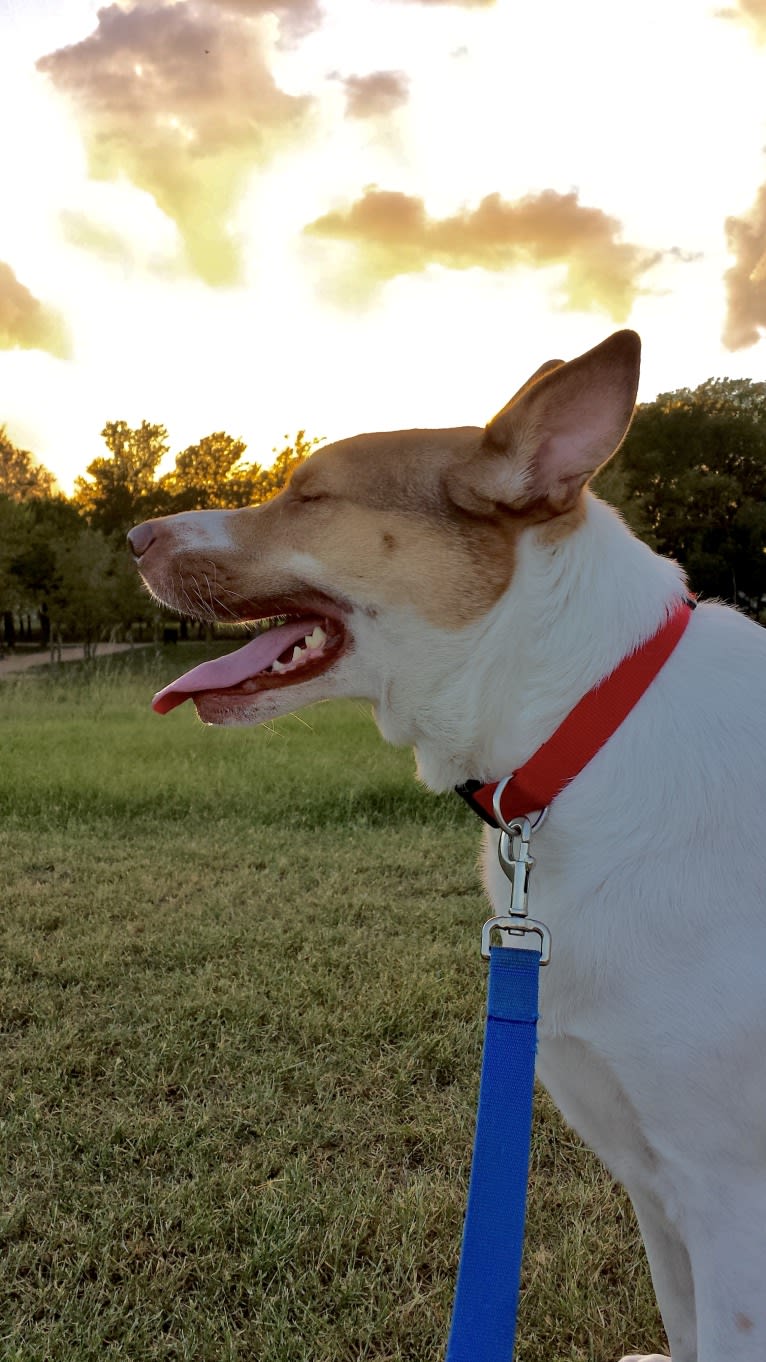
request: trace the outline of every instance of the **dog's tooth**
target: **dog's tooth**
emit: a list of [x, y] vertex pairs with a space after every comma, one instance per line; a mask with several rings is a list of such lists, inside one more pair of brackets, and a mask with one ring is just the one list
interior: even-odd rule
[[291, 661], [294, 662], [303, 655], [302, 654], [305, 650], [296, 644], [294, 648]]
[[273, 672], [282, 673], [286, 668], [286, 664], [280, 662], [277, 658], [272, 665], [271, 669]]
[[306, 636], [305, 641], [307, 646], [317, 648], [321, 647], [326, 640], [327, 636], [325, 631], [321, 626], [317, 625], [310, 636]]

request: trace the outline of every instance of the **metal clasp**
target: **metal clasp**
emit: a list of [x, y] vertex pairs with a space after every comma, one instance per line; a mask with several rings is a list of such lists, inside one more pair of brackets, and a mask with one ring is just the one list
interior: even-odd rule
[[[540, 938], [540, 966], [549, 964], [551, 953], [551, 935], [549, 929], [542, 923], [530, 918], [523, 919], [507, 916], [498, 916], [487, 920], [482, 927], [481, 950], [482, 958], [488, 960], [490, 956], [492, 930], [498, 930], [501, 934], [501, 945], [505, 948], [528, 949], [528, 942], [523, 938], [532, 933]], [[502, 939], [505, 934], [509, 939]], [[513, 941], [513, 937], [519, 938]]]
[[525, 937], [531, 933], [540, 939], [540, 965], [549, 964], [551, 949], [551, 934], [545, 924], [528, 917], [528, 899], [529, 877], [536, 861], [530, 852], [530, 841], [533, 831], [542, 826], [548, 811], [546, 807], [532, 821], [527, 817], [519, 818], [509, 825], [503, 816], [500, 805], [503, 792], [513, 776], [509, 776], [496, 787], [493, 800], [493, 811], [501, 833], [498, 848], [498, 857], [501, 867], [511, 885], [511, 899], [508, 914], [487, 919], [482, 930], [481, 953], [483, 958], [489, 959], [491, 937], [492, 931], [500, 931], [502, 946], [510, 948], [527, 948]]

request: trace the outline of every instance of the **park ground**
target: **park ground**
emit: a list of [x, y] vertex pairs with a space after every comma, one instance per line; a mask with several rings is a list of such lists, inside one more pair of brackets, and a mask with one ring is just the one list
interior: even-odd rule
[[[51, 664], [51, 650], [37, 647], [15, 649], [11, 651], [0, 651], [0, 681], [8, 677], [30, 672], [34, 669], [49, 668]], [[82, 661], [85, 650], [84, 644], [57, 644], [54, 667], [69, 663]], [[145, 644], [133, 645], [129, 643], [98, 643], [97, 648], [97, 655], [102, 658], [131, 652], [134, 647], [143, 647], [152, 646]]]
[[[188, 706], [161, 720], [148, 709], [153, 691], [202, 655], [199, 645], [180, 645], [4, 681], [0, 687], [0, 890], [3, 902], [0, 1001], [0, 1135], [4, 1168], [0, 1212], [0, 1356], [11, 1362], [441, 1362], [448, 1325], [467, 1180], [480, 1058], [484, 979], [477, 944], [482, 917], [475, 821], [455, 798], [430, 796], [414, 782], [412, 754], [383, 746], [365, 705], [326, 705], [259, 731], [204, 729]], [[625, 1198], [538, 1093], [517, 1362], [611, 1362], [627, 1351], [660, 1349], [662, 1338], [638, 1235]]]

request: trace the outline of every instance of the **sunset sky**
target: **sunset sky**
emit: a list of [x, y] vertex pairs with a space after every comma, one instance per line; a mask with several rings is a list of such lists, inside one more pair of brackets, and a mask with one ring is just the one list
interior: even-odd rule
[[88, 0], [0, 0], [0, 426], [56, 473], [64, 490], [104, 448], [99, 433], [107, 420], [164, 422], [174, 452], [217, 429], [247, 441], [249, 457], [265, 462], [287, 431], [334, 439], [364, 429], [483, 423], [546, 357], [572, 357], [624, 323], [637, 327], [645, 341], [641, 399], [718, 374], [766, 379], [766, 0], [737, 0], [729, 6], [688, 0], [244, 0], [141, 0], [101, 6]]

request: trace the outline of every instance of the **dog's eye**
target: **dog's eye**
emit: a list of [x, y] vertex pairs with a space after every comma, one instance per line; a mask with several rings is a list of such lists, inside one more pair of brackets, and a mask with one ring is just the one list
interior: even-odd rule
[[302, 504], [315, 503], [326, 500], [328, 495], [327, 493], [319, 491], [313, 492], [298, 492], [298, 499]]

